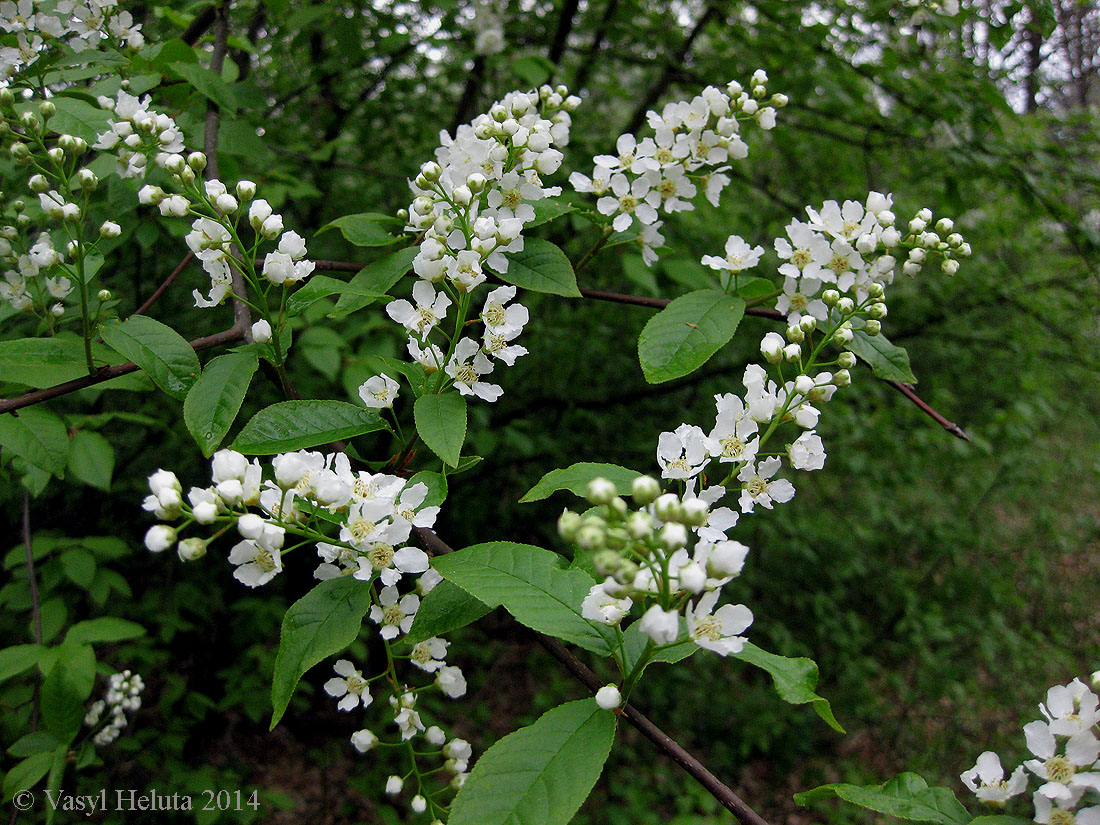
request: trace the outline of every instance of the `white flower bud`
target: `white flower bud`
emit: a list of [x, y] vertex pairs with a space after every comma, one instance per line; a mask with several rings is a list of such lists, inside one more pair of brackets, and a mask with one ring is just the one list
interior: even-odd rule
[[148, 550], [158, 553], [162, 552], [170, 547], [176, 542], [177, 534], [175, 528], [167, 525], [155, 525], [147, 531], [144, 540], [145, 545]]
[[592, 551], [598, 550], [603, 546], [604, 540], [604, 530], [593, 524], [587, 524], [578, 529], [574, 538], [574, 542], [581, 548], [585, 550]]
[[877, 248], [878, 242], [874, 235], [870, 234], [864, 234], [857, 239], [855, 244], [858, 251], [863, 254], [867, 255], [873, 252]]
[[49, 182], [45, 176], [41, 174], [36, 174], [31, 176], [28, 182], [29, 188], [34, 192], [40, 194], [47, 192], [50, 188]]
[[958, 261], [953, 259], [946, 259], [941, 264], [941, 269], [943, 273], [949, 276], [953, 276], [957, 273], [959, 266]]
[[800, 329], [805, 333], [810, 333], [816, 330], [818, 322], [814, 316], [810, 315], [805, 315], [800, 319], [799, 324]]
[[1091, 683], [1093, 688], [1100, 691], [1100, 670], [1099, 670], [1092, 673], [1091, 678]]
[[238, 207], [238, 202], [234, 196], [227, 193], [218, 196], [214, 199], [213, 204], [214, 208], [220, 213], [224, 215], [234, 212]]
[[857, 360], [855, 355], [849, 351], [844, 351], [838, 356], [837, 361], [838, 365], [843, 369], [849, 369], [855, 366]]
[[880, 302], [872, 304], [869, 308], [868, 312], [872, 319], [881, 320], [888, 316], [888, 309], [886, 304]]
[[100, 234], [103, 239], [110, 239], [119, 237], [121, 233], [121, 227], [117, 223], [110, 221], [105, 221], [100, 228]]
[[263, 518], [258, 515], [251, 513], [244, 515], [238, 520], [237, 527], [238, 531], [244, 539], [258, 540], [263, 534], [266, 523]]
[[469, 187], [462, 185], [455, 188], [452, 193], [452, 198], [455, 203], [460, 206], [465, 206], [469, 205], [472, 199], [472, 193]]
[[200, 524], [211, 524], [216, 521], [217, 513], [217, 505], [213, 502], [202, 502], [193, 506], [192, 513], [195, 521]]
[[661, 545], [669, 552], [673, 552], [687, 545], [688, 541], [688, 531], [685, 525], [678, 523], [668, 523], [663, 526], [659, 532], [657, 538]]
[[802, 374], [795, 379], [794, 386], [797, 393], [801, 395], [808, 395], [816, 386], [815, 380], [808, 375]]
[[244, 497], [244, 490], [242, 482], [237, 479], [229, 479], [219, 482], [215, 486], [215, 492], [220, 499], [229, 507], [235, 506], [243, 501]]
[[836, 305], [840, 298], [840, 293], [835, 289], [827, 289], [822, 294], [822, 300], [828, 307], [832, 307]]
[[85, 168], [77, 172], [75, 178], [77, 183], [80, 188], [86, 191], [92, 191], [96, 189], [100, 180], [97, 175], [89, 169]]
[[921, 266], [918, 262], [908, 261], [902, 266], [902, 271], [905, 275], [914, 276], [918, 274], [921, 270]]
[[686, 525], [695, 527], [702, 526], [706, 521], [709, 514], [709, 507], [703, 499], [697, 498], [689, 498], [682, 503], [682, 517], [683, 521]]
[[617, 493], [616, 487], [614, 483], [605, 478], [600, 477], [591, 480], [586, 487], [586, 497], [590, 503], [597, 505], [607, 505], [616, 497]]
[[427, 801], [425, 797], [418, 794], [410, 801], [410, 809], [415, 813], [423, 813], [427, 807]]
[[257, 188], [256, 182], [248, 180], [241, 180], [236, 185], [235, 190], [238, 197], [243, 201], [250, 201], [255, 195]]
[[768, 362], [774, 364], [782, 360], [782, 356], [784, 344], [784, 338], [778, 333], [768, 332], [761, 341], [760, 348], [761, 353]]
[[64, 305], [59, 302], [54, 304], [50, 308], [50, 313], [55, 317], [59, 318], [63, 316], [65, 311]]
[[881, 324], [878, 320], [870, 319], [865, 322], [864, 330], [867, 335], [872, 336], [877, 336], [881, 331]]
[[970, 244], [964, 241], [960, 246], [958, 250], [958, 254], [962, 257], [969, 257], [972, 253], [972, 249]]
[[841, 369], [834, 374], [833, 379], [834, 384], [839, 388], [841, 388], [849, 386], [851, 382], [850, 372], [846, 369]]
[[783, 355], [786, 360], [792, 362], [800, 361], [802, 354], [802, 350], [800, 344], [796, 343], [792, 343], [783, 348]]
[[640, 620], [639, 629], [658, 645], [670, 644], [676, 641], [679, 636], [679, 614], [675, 611], [665, 611], [658, 605], [652, 605]]
[[396, 776], [391, 776], [386, 780], [385, 793], [392, 796], [399, 794], [401, 792], [403, 785], [403, 778]]
[[612, 684], [607, 684], [599, 689], [595, 696], [598, 706], [602, 709], [607, 710], [611, 710], [618, 707], [621, 702], [621, 694], [618, 688]]
[[252, 338], [255, 343], [266, 343], [270, 341], [272, 337], [272, 330], [268, 320], [262, 319], [253, 324], [251, 330]]
[[854, 311], [855, 305], [853, 300], [849, 297], [845, 296], [837, 301], [836, 308], [843, 314], [850, 314]]
[[660, 494], [660, 485], [658, 481], [650, 476], [645, 475], [637, 477], [632, 481], [631, 494], [635, 502], [640, 506], [644, 506], [655, 500]]
[[846, 324], [838, 328], [834, 335], [834, 340], [843, 346], [850, 344], [854, 339], [854, 335], [851, 327]]
[[282, 234], [283, 230], [283, 221], [281, 215], [277, 214], [272, 214], [264, 220], [263, 220], [259, 231], [262, 236], [268, 240], [272, 240]]
[[936, 224], [936, 231], [944, 235], [951, 233], [954, 228], [954, 222], [949, 218], [940, 218]]
[[181, 561], [188, 562], [196, 561], [206, 555], [206, 542], [199, 538], [189, 538], [180, 542], [177, 548], [177, 552]]
[[677, 521], [681, 516], [682, 510], [679, 498], [673, 493], [665, 493], [657, 498], [654, 502], [654, 506], [655, 512], [658, 518], [665, 522], [670, 522]]
[[784, 334], [787, 341], [794, 343], [801, 343], [805, 338], [805, 334], [799, 325], [792, 325], [787, 327]]
[[359, 753], [365, 753], [372, 749], [377, 744], [378, 740], [377, 736], [370, 730], [364, 729], [351, 734], [351, 743]]
[[472, 193], [478, 193], [484, 190], [487, 183], [487, 180], [484, 175], [474, 172], [467, 177], [466, 185]]
[[679, 585], [683, 589], [696, 594], [702, 592], [705, 587], [707, 575], [703, 567], [698, 562], [692, 561], [680, 568], [678, 575]]
[[654, 526], [652, 518], [645, 512], [638, 511], [631, 514], [626, 521], [626, 529], [630, 536], [636, 539], [641, 540], [647, 538], [652, 535]]
[[188, 166], [196, 173], [200, 172], [206, 168], [207, 164], [207, 158], [205, 154], [201, 152], [193, 152], [188, 156], [187, 161]]

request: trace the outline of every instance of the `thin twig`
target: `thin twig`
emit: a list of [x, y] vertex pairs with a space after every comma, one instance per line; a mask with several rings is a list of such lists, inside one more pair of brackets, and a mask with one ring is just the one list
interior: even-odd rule
[[[42, 626], [39, 593], [37, 585], [30, 520], [30, 493], [24, 490], [23, 499], [22, 526], [31, 603], [33, 633], [35, 645], [42, 645]], [[31, 722], [31, 732], [37, 731], [38, 726], [39, 704], [38, 697], [39, 685], [36, 678], [34, 689]]]
[[[716, 777], [696, 758], [664, 732], [633, 706], [627, 702], [619, 714], [637, 729], [697, 781], [744, 825], [769, 825], [766, 821], [737, 796], [735, 792]], [[606, 683], [556, 639], [531, 631], [535, 639], [579, 681], [595, 694]], [[416, 542], [429, 554], [436, 556], [450, 554], [454, 550], [428, 528], [412, 528]]]
[[194, 253], [190, 251], [186, 255], [167, 277], [165, 280], [143, 304], [133, 312], [134, 315], [140, 315], [145, 313], [159, 298], [174, 281], [179, 276], [194, 257]]
[[[13, 412], [32, 405], [63, 396], [138, 370], [139, 366], [132, 361], [112, 366], [104, 366], [91, 375], [84, 376], [50, 387], [33, 391], [12, 399], [0, 399], [0, 415]], [[193, 340], [189, 344], [196, 351], [200, 351], [244, 338], [244, 330], [235, 324], [233, 327], [218, 333]]]
[[190, 46], [194, 46], [203, 35], [214, 20], [215, 16], [215, 10], [213, 6], [208, 6], [198, 14], [184, 32], [180, 35], [180, 39]]

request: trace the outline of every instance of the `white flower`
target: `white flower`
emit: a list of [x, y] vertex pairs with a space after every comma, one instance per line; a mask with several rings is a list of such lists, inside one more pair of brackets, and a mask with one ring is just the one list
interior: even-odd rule
[[437, 293], [428, 281], [418, 280], [413, 287], [413, 299], [417, 302], [415, 307], [408, 300], [400, 299], [387, 304], [386, 311], [390, 318], [410, 331], [422, 337], [426, 336], [446, 315], [446, 311], [452, 302], [444, 292]]
[[730, 393], [716, 396], [717, 408], [716, 424], [709, 435], [711, 455], [718, 458], [721, 463], [749, 461], [754, 459], [759, 449], [759, 442], [754, 437], [759, 431], [759, 424], [749, 416], [749, 411], [740, 397]]
[[464, 676], [459, 668], [455, 666], [442, 666], [437, 674], [436, 683], [447, 697], [454, 699], [459, 698], [465, 694], [467, 689], [467, 683]]
[[795, 489], [792, 483], [784, 479], [769, 481], [781, 466], [781, 459], [773, 456], [766, 459], [756, 466], [751, 462], [741, 469], [737, 477], [742, 483], [742, 491], [739, 502], [742, 512], [751, 513], [757, 503], [771, 510], [773, 503], [785, 503], [795, 495]]
[[964, 784], [980, 799], [991, 804], [1000, 804], [1026, 790], [1027, 784], [1026, 770], [1021, 764], [1006, 782], [1004, 775], [1004, 771], [997, 753], [988, 751], [980, 754], [974, 767], [962, 773], [960, 777]]
[[428, 672], [435, 672], [445, 665], [444, 659], [449, 642], [436, 636], [414, 645], [410, 655], [411, 662], [417, 667]]
[[357, 558], [359, 568], [354, 574], [355, 578], [366, 581], [370, 581], [375, 571], [380, 571], [380, 578], [385, 586], [397, 585], [403, 574], [415, 574], [425, 572], [429, 566], [429, 557], [422, 549], [411, 547], [404, 547], [395, 551], [392, 545], [382, 542], [377, 542], [367, 547], [365, 555]]
[[658, 440], [657, 460], [662, 469], [662, 477], [670, 479], [684, 479], [693, 477], [704, 468], [713, 450], [713, 444], [700, 428], [694, 425], [682, 424], [673, 432], [662, 433]]
[[1074, 679], [1069, 685], [1052, 687], [1048, 690], [1045, 704], [1040, 704], [1040, 710], [1050, 723], [1051, 732], [1058, 735], [1072, 736], [1082, 731], [1088, 730], [1100, 721], [1100, 715], [1098, 697], [1079, 679]]
[[639, 629], [657, 645], [671, 644], [679, 638], [679, 614], [674, 610], [666, 610], [655, 604], [650, 607], [639, 621]]
[[367, 408], [388, 408], [392, 407], [400, 386], [397, 382], [384, 373], [370, 378], [359, 387], [358, 394]]
[[411, 593], [399, 598], [398, 590], [393, 586], [383, 587], [379, 595], [379, 604], [372, 606], [370, 613], [371, 620], [381, 625], [380, 635], [387, 640], [395, 638], [400, 634], [406, 634], [411, 627], [420, 603], [419, 597]]
[[1056, 804], [1039, 792], [1032, 794], [1035, 811], [1034, 822], [1044, 825], [1100, 825], [1100, 806], [1094, 806], [1074, 811], [1077, 800], [1065, 807]]
[[739, 653], [743, 649], [746, 639], [740, 635], [750, 626], [753, 620], [752, 612], [744, 605], [725, 605], [714, 612], [714, 608], [719, 595], [718, 591], [711, 591], [702, 596], [694, 606], [689, 605], [685, 612], [689, 636], [697, 645], [716, 652], [723, 656]]
[[504, 333], [520, 329], [529, 321], [529, 313], [526, 307], [517, 303], [510, 306], [505, 306], [516, 296], [516, 286], [504, 286], [493, 290], [487, 295], [480, 317], [487, 329], [495, 333]]
[[792, 468], [802, 470], [819, 470], [823, 468], [826, 456], [821, 439], [811, 430], [804, 433], [789, 446], [788, 453]]
[[1100, 741], [1088, 730], [1076, 733], [1065, 742], [1065, 754], [1059, 754], [1055, 737], [1048, 723], [1036, 721], [1025, 725], [1024, 732], [1028, 747], [1039, 759], [1025, 761], [1025, 766], [1038, 777], [1047, 781], [1037, 790], [1042, 796], [1062, 802], [1075, 802], [1083, 790], [1090, 788], [1100, 791], [1100, 773], [1078, 773], [1079, 769], [1094, 764], [1100, 754]]
[[365, 753], [375, 747], [378, 741], [378, 737], [371, 731], [366, 729], [362, 729], [352, 734], [351, 739], [351, 743], [359, 753]]
[[610, 595], [600, 583], [592, 587], [582, 603], [582, 617], [589, 620], [612, 626], [618, 625], [631, 608], [632, 600], [628, 598], [616, 598]]
[[500, 386], [481, 381], [480, 376], [491, 373], [493, 369], [493, 362], [483, 354], [477, 342], [469, 338], [463, 338], [457, 345], [450, 361], [446, 367], [446, 373], [453, 378], [456, 389], [463, 395], [474, 395], [490, 402], [497, 400], [504, 391]]
[[703, 256], [701, 263], [714, 269], [736, 272], [756, 266], [764, 252], [763, 246], [750, 247], [740, 236], [730, 235], [725, 245], [725, 258], [711, 255]]
[[[324, 686], [325, 693], [335, 698], [340, 698], [338, 705], [339, 709], [347, 711], [355, 709], [361, 703], [363, 707], [369, 706], [373, 700], [369, 692], [368, 685], [361, 672], [354, 667], [351, 661], [342, 658], [335, 663], [334, 669], [338, 676], [327, 681]], [[366, 749], [360, 749], [361, 753]]]
[[246, 539], [235, 545], [230, 552], [228, 561], [237, 566], [234, 575], [237, 580], [250, 587], [256, 587], [265, 584], [275, 577], [282, 569], [280, 549], [282, 545], [284, 529], [267, 524], [259, 541]]

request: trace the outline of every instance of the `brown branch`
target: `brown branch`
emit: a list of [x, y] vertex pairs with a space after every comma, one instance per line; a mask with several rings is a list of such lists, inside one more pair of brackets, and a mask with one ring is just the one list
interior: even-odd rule
[[[735, 792], [716, 777], [698, 760], [633, 706], [627, 702], [618, 713], [697, 781], [744, 825], [769, 825], [766, 821], [737, 796]], [[555, 638], [531, 631], [534, 638], [580, 682], [594, 693], [607, 683], [600, 678], [569, 650]], [[429, 554], [436, 556], [449, 554], [454, 550], [442, 540], [432, 530], [425, 528], [413, 528], [414, 540]]]
[[[947, 419], [920, 398], [913, 389], [912, 385], [897, 381], [887, 380], [886, 383], [895, 388], [948, 432], [961, 439], [969, 441], [970, 439], [962, 428]], [[583, 297], [599, 300], [662, 309], [670, 303], [670, 299], [644, 297], [582, 288], [580, 291]], [[753, 306], [746, 308], [745, 314], [785, 322], [785, 316], [776, 310]]]
[[609, 0], [594, 35], [593, 40], [586, 53], [584, 58], [573, 79], [573, 91], [578, 94], [584, 86], [601, 50], [608, 30], [611, 26], [616, 16], [619, 0]]
[[214, 21], [215, 15], [215, 6], [208, 6], [194, 18], [190, 25], [185, 30], [179, 38], [190, 46], [194, 46], [207, 30]]
[[[23, 408], [72, 393], [117, 377], [137, 371], [140, 367], [132, 361], [116, 365], [101, 367], [96, 373], [75, 379], [50, 387], [33, 391], [12, 399], [0, 399], [0, 414], [12, 413]], [[244, 330], [235, 325], [226, 330], [188, 342], [195, 351], [200, 351], [244, 338]]]
[[553, 63], [557, 64], [560, 60], [563, 53], [570, 33], [574, 25], [574, 20], [580, 0], [564, 0], [558, 23], [548, 55], [548, 59]]
[[133, 312], [134, 315], [142, 315], [153, 305], [166, 290], [183, 271], [193, 258], [195, 254], [190, 251], [167, 277], [164, 281], [144, 303]]

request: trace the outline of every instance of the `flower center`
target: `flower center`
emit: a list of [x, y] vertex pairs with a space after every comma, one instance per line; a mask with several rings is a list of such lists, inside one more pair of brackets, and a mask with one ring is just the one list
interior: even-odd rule
[[732, 436], [721, 440], [723, 457], [730, 458], [736, 458], [740, 457], [744, 450], [745, 444], [741, 439], [735, 436]]
[[663, 179], [659, 185], [658, 189], [661, 195], [662, 199], [666, 200], [674, 196], [677, 191], [677, 185], [675, 181], [668, 179]]
[[417, 323], [418, 331], [423, 333], [426, 328], [431, 329], [437, 322], [437, 317], [432, 308], [420, 308], [418, 311], [419, 318]]
[[1074, 825], [1077, 821], [1075, 816], [1072, 812], [1058, 808], [1051, 812], [1049, 821], [1050, 825]]
[[455, 368], [455, 378], [456, 382], [472, 385], [477, 379], [477, 373], [469, 362], [465, 362]]
[[833, 256], [827, 267], [839, 275], [850, 270], [850, 263], [847, 256], [837, 254]]
[[851, 237], [860, 226], [859, 222], [848, 220], [843, 222], [842, 233], [845, 237]]
[[372, 566], [376, 569], [383, 569], [389, 567], [392, 561], [394, 554], [394, 548], [388, 544], [378, 543], [373, 545], [369, 550], [367, 556]]
[[354, 674], [345, 679], [348, 693], [356, 695], [361, 695], [363, 691], [367, 686], [366, 681]]
[[668, 467], [686, 472], [690, 472], [690, 466], [685, 458], [682, 457], [668, 462]]
[[414, 646], [411, 655], [412, 660], [417, 663], [423, 665], [431, 661], [431, 653], [427, 644], [425, 643], [421, 643]]
[[503, 205], [514, 211], [523, 201], [522, 195], [518, 189], [504, 190], [502, 194]]
[[746, 489], [753, 498], [759, 497], [767, 492], [767, 482], [759, 477], [755, 477], [746, 484]]
[[807, 250], [803, 249], [796, 249], [793, 253], [790, 258], [791, 263], [795, 265], [799, 270], [803, 270], [812, 260], [811, 256]]
[[396, 604], [388, 607], [383, 611], [383, 622], [387, 625], [399, 625], [405, 614]]
[[638, 202], [634, 196], [630, 195], [624, 195], [619, 202], [621, 211], [628, 214], [632, 214], [636, 209]]
[[1076, 768], [1066, 757], [1058, 755], [1046, 761], [1044, 766], [1047, 772], [1049, 780], [1054, 782], [1065, 783], [1075, 774]]
[[365, 541], [376, 529], [375, 523], [365, 519], [359, 518], [351, 521], [348, 526], [351, 533], [357, 542]]
[[504, 325], [507, 319], [505, 307], [498, 303], [494, 303], [485, 309], [482, 316], [487, 326], [496, 327]]
[[703, 639], [711, 641], [717, 641], [722, 637], [720, 624], [717, 619], [712, 616], [707, 616], [698, 621], [693, 632], [693, 637], [697, 639]]
[[804, 311], [808, 305], [807, 297], [799, 293], [794, 294], [789, 296], [790, 309]]
[[666, 165], [674, 161], [674, 154], [667, 148], [659, 148], [655, 154], [655, 159], [662, 165]]
[[264, 573], [269, 573], [276, 570], [276, 564], [272, 553], [264, 548], [260, 548], [253, 562], [262, 569]]

